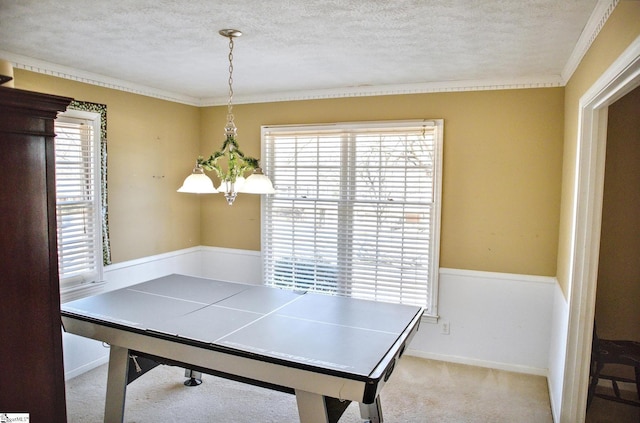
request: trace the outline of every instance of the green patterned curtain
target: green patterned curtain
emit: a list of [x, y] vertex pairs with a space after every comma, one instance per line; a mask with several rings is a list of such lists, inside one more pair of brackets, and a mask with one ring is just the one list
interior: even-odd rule
[[80, 101], [72, 101], [68, 108], [71, 109], [96, 113], [100, 114], [100, 161], [101, 167], [100, 171], [101, 185], [101, 205], [103, 264], [107, 265], [111, 264], [111, 255], [109, 235], [108, 214], [108, 204], [107, 200], [108, 196], [107, 181], [107, 106], [104, 104]]

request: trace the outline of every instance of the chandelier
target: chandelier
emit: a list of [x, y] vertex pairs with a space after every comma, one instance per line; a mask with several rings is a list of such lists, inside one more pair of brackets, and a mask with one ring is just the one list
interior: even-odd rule
[[[227, 122], [224, 129], [225, 139], [220, 150], [213, 153], [207, 158], [200, 156], [196, 159], [196, 164], [191, 174], [184, 181], [184, 182], [177, 192], [203, 194], [224, 193], [228, 204], [232, 205], [238, 193], [265, 194], [276, 193], [270, 180], [263, 172], [259, 165], [259, 160], [242, 154], [236, 139], [237, 129], [235, 125], [232, 111], [233, 85], [233, 56], [234, 38], [241, 36], [243, 32], [233, 29], [224, 29], [219, 31], [220, 35], [229, 38], [229, 77], [228, 81], [229, 93], [227, 108]], [[220, 186], [216, 189], [205, 171], [214, 171], [221, 182]], [[250, 176], [244, 177], [246, 172], [252, 172]]]

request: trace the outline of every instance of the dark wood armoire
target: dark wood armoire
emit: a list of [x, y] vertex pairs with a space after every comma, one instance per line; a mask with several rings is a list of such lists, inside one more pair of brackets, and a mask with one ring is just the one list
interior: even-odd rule
[[31, 423], [66, 422], [66, 413], [57, 253], [55, 196], [54, 121], [58, 111], [64, 111], [72, 99], [9, 88], [0, 87], [0, 413], [14, 412], [29, 413]]

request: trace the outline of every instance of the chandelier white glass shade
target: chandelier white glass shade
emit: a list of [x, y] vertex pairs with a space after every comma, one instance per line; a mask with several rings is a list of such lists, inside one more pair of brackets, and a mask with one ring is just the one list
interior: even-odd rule
[[260, 167], [256, 167], [251, 175], [244, 181], [243, 185], [239, 188], [239, 192], [245, 193], [256, 194], [272, 194], [276, 192], [274, 188], [270, 179], [265, 175]]
[[216, 193], [218, 192], [214, 187], [212, 180], [204, 174], [204, 169], [197, 163], [193, 170], [192, 174], [185, 179], [182, 186], [176, 191], [184, 193], [196, 193], [205, 194]]
[[[225, 29], [218, 32], [229, 39], [229, 94], [227, 116], [227, 122], [225, 126], [225, 139], [220, 150], [214, 153], [206, 159], [202, 156], [198, 157], [193, 173], [187, 177], [178, 192], [188, 193], [207, 194], [219, 192], [224, 193], [229, 205], [232, 205], [238, 193], [265, 194], [273, 194], [275, 190], [272, 183], [262, 170], [257, 159], [244, 155], [239, 148], [236, 138], [237, 130], [232, 112], [233, 82], [233, 38], [243, 35], [240, 31], [232, 29]], [[210, 178], [203, 171], [214, 171], [222, 183], [216, 190]], [[245, 179], [244, 175], [249, 172], [254, 172]], [[226, 161], [226, 168], [222, 165]]]

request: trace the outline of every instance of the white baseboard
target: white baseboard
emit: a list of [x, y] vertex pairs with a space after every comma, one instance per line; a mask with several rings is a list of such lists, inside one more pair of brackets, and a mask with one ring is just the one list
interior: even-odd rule
[[72, 370], [65, 372], [65, 380], [69, 380], [75, 377], [79, 376], [100, 366], [108, 363], [109, 358], [107, 354], [107, 356], [101, 357], [88, 363], [82, 365]]
[[547, 368], [537, 368], [528, 366], [518, 365], [475, 359], [467, 357], [463, 357], [426, 352], [409, 348], [405, 353], [407, 355], [426, 359], [480, 367], [525, 374], [542, 376], [547, 377]]

